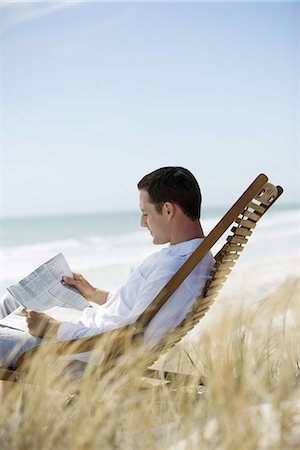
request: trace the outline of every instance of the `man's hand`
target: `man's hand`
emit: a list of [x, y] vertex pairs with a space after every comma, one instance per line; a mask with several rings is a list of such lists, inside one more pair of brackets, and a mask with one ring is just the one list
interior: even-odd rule
[[63, 277], [63, 281], [68, 285], [76, 287], [83, 297], [85, 297], [87, 301], [92, 301], [100, 305], [105, 303], [107, 299], [109, 292], [101, 290], [94, 287], [80, 274], [73, 272], [74, 278], [70, 278], [65, 276]]
[[23, 309], [22, 312], [26, 317], [26, 319], [30, 334], [37, 337], [55, 337], [58, 329], [60, 325], [60, 322], [56, 320], [44, 313], [30, 310], [26, 309]]

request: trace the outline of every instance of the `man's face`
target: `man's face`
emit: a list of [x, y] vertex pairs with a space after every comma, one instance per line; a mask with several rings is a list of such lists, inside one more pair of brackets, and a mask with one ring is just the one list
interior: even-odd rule
[[148, 192], [144, 190], [139, 190], [140, 200], [140, 208], [142, 213], [141, 220], [141, 226], [148, 228], [153, 238], [153, 244], [164, 244], [170, 241], [170, 224], [168, 220], [167, 212], [163, 208], [161, 214], [157, 211], [154, 204], [150, 203], [150, 198]]

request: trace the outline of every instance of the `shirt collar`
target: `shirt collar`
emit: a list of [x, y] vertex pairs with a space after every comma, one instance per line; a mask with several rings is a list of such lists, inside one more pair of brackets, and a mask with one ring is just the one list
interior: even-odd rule
[[185, 256], [191, 254], [200, 244], [204, 239], [205, 238], [194, 238], [194, 239], [187, 241], [181, 242], [177, 244], [171, 245], [164, 249], [169, 255], [174, 256]]

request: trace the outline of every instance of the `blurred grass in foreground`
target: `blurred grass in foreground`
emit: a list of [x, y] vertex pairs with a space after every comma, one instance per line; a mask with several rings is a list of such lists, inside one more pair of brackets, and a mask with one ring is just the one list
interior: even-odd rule
[[[69, 377], [65, 361], [61, 361], [54, 370], [48, 371], [46, 364], [47, 356], [40, 354], [33, 362], [29, 376], [40, 382], [40, 386], [23, 385], [19, 383], [12, 388], [2, 401], [0, 413], [0, 450], [23, 449], [138, 449], [168, 449], [172, 450], [191, 449], [249, 450], [254, 449], [300, 449], [300, 349], [299, 280], [288, 280], [272, 295], [246, 308], [236, 299], [237, 306], [206, 327], [200, 342], [187, 340], [172, 350], [163, 361], [159, 361], [156, 365], [164, 365], [191, 373], [194, 377], [187, 386], [179, 382], [154, 388], [141, 389], [141, 377], [143, 370], [142, 356], [137, 352], [130, 358], [123, 358], [116, 367], [101, 376], [91, 363], [87, 368], [79, 385]], [[200, 376], [205, 379], [205, 391], [194, 385]]]

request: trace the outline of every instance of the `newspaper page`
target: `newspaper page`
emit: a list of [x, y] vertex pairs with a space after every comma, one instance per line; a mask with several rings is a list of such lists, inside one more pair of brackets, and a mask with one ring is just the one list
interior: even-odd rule
[[8, 290], [16, 299], [20, 303], [21, 307], [0, 321], [0, 325], [23, 330], [28, 331], [25, 317], [21, 313], [23, 307], [33, 310], [45, 312], [57, 320], [64, 321], [76, 322], [80, 319], [82, 310], [92, 305], [82, 296], [75, 287], [68, 285], [61, 280], [64, 275], [73, 278], [73, 275], [63, 255], [60, 253], [39, 267], [33, 272], [17, 284], [9, 287]]

